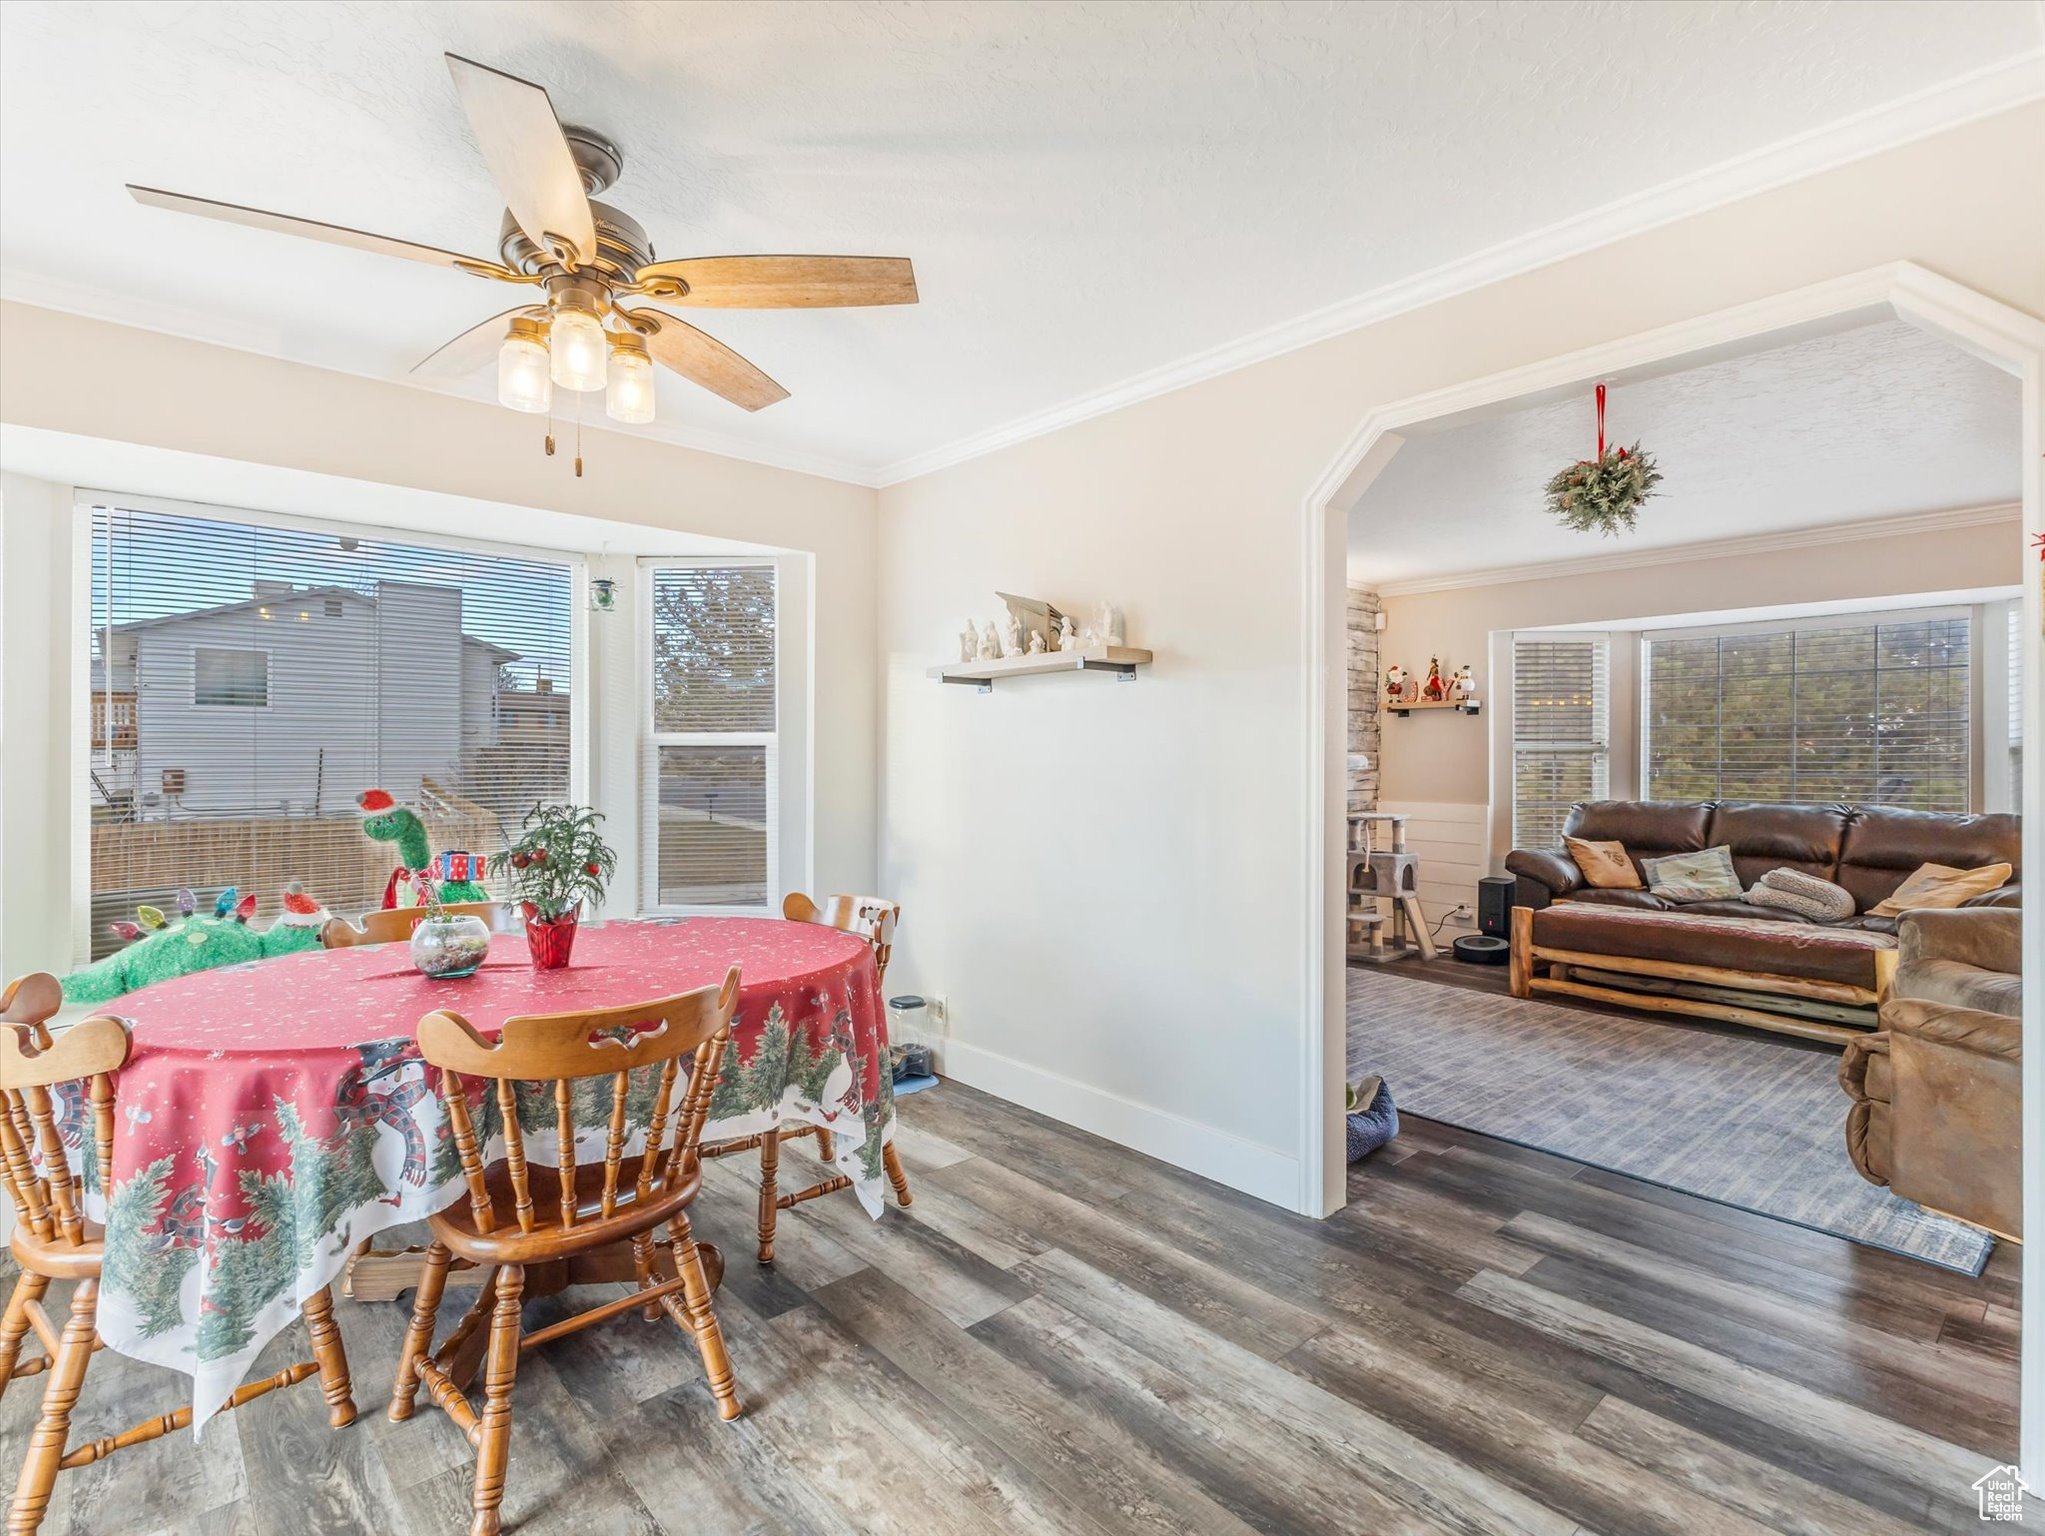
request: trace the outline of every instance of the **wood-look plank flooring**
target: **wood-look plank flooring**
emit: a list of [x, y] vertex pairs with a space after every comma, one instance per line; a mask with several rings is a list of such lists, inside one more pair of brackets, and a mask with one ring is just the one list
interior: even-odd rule
[[[2004, 1244], [1978, 1280], [1411, 1117], [1401, 1138], [1351, 1175], [1352, 1206], [1326, 1223], [1298, 1218], [955, 1084], [901, 1101], [902, 1147], [916, 1202], [872, 1224], [846, 1195], [784, 1214], [774, 1270], [751, 1263], [752, 1184], [735, 1161], [710, 1167], [697, 1227], [731, 1257], [719, 1307], [748, 1416], [721, 1424], [688, 1341], [634, 1316], [530, 1352], [521, 1364], [505, 1515], [524, 1536], [1040, 1533], [1530, 1533], [1534, 1536], [1980, 1531], [1970, 1482], [2014, 1453], [2016, 1262]], [[393, 1425], [383, 1415], [404, 1307], [337, 1303], [363, 1415], [335, 1432], [311, 1383], [216, 1420], [199, 1443], [177, 1435], [61, 1477], [46, 1532], [82, 1536], [456, 1536], [468, 1527], [467, 1447], [438, 1412]], [[103, 1352], [89, 1375], [77, 1432], [104, 1435], [176, 1401], [178, 1377]], [[0, 1399], [0, 1465], [17, 1468], [43, 1383], [31, 1378]], [[528, 1327], [566, 1307], [557, 1297], [528, 1308]], [[287, 1333], [260, 1368], [303, 1346]]]

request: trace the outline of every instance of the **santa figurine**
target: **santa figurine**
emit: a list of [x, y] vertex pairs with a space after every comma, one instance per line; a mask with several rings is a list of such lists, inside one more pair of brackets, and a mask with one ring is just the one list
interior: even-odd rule
[[1445, 696], [1445, 688], [1440, 672], [1438, 657], [1431, 657], [1428, 675], [1422, 689], [1423, 697], [1430, 702], [1442, 702]]
[[1386, 698], [1388, 703], [1397, 703], [1402, 701], [1404, 697], [1405, 674], [1402, 667], [1394, 662], [1386, 671]]

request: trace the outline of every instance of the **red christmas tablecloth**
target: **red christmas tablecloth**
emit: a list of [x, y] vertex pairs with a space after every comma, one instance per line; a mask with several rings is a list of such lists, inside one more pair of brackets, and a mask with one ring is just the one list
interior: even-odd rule
[[[881, 1147], [894, 1125], [885, 1022], [871, 950], [857, 936], [772, 919], [700, 918], [674, 923], [627, 923], [584, 928], [569, 969], [534, 972], [521, 935], [499, 936], [475, 976], [436, 983], [414, 971], [403, 944], [305, 953], [165, 981], [122, 998], [114, 1010], [134, 1021], [135, 1048], [119, 1082], [112, 1199], [103, 1213], [107, 1238], [98, 1324], [109, 1348], [192, 1374], [195, 1423], [202, 1423], [235, 1389], [266, 1342], [295, 1318], [303, 1300], [334, 1280], [354, 1247], [377, 1231], [416, 1220], [460, 1197], [463, 1187], [444, 1108], [413, 1043], [417, 1020], [434, 1009], [453, 1009], [488, 1034], [514, 1015], [618, 1005], [718, 984], [732, 963], [743, 967], [743, 988], [705, 1141], [749, 1135], [790, 1119], [832, 1128], [835, 1160], [872, 1216], [882, 1211]], [[589, 1113], [577, 1113], [578, 1161], [602, 1155], [612, 1089], [596, 1081]], [[64, 1105], [65, 1142], [95, 1189], [83, 1104]], [[652, 1068], [631, 1097], [632, 1153], [639, 1150], [650, 1109]], [[552, 1088], [534, 1088], [532, 1127], [553, 1126]], [[528, 1158], [551, 1159], [551, 1135], [527, 1141]]]

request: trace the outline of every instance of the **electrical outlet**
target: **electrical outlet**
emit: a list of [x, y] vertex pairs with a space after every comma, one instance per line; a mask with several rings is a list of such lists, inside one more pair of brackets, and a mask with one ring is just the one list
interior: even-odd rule
[[926, 996], [926, 1012], [929, 1020], [939, 1033], [949, 1033], [949, 1020], [948, 999], [944, 994]]

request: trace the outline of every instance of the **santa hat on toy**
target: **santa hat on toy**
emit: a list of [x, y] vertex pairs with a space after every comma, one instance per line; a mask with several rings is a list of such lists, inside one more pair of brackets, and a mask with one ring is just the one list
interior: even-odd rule
[[277, 920], [277, 926], [297, 928], [321, 928], [330, 916], [317, 900], [305, 894], [301, 885], [295, 882], [284, 887], [283, 898], [284, 911]]
[[357, 797], [358, 806], [366, 813], [374, 815], [389, 811], [395, 807], [397, 803], [394, 797], [387, 791], [380, 789], [368, 789]]

